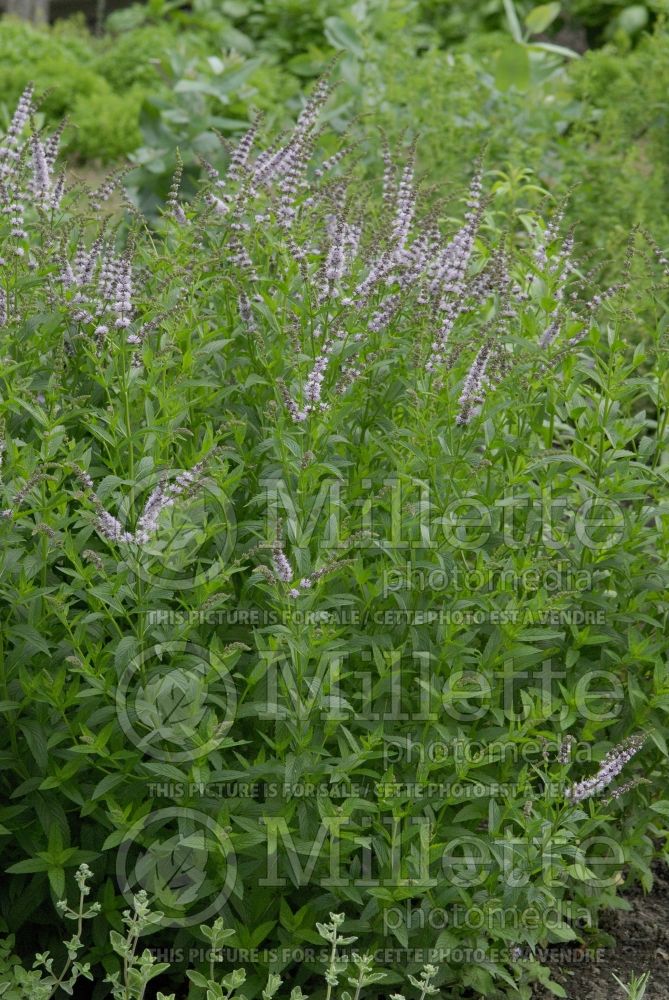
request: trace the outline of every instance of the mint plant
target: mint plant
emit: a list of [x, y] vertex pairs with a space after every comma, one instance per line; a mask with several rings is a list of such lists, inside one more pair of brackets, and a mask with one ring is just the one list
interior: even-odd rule
[[[332, 65], [286, 132], [267, 141], [258, 119], [235, 145], [202, 162], [204, 181], [193, 198], [182, 190], [180, 166], [155, 227], [136, 212], [99, 219], [119, 173], [95, 191], [71, 186], [56, 157], [60, 134], [36, 130], [34, 91], [26, 89], [0, 149], [0, 351], [3, 760], [2, 857], [8, 877], [0, 892], [9, 973], [62, 989], [89, 968], [114, 997], [141, 998], [153, 987], [252, 999], [287, 989], [371, 998], [398, 989], [423, 997], [467, 989], [486, 996], [500, 989], [528, 1000], [535, 979], [560, 992], [534, 955], [546, 944], [594, 938], [598, 914], [629, 877], [650, 886], [652, 860], [666, 851], [666, 668], [662, 624], [667, 589], [665, 259], [651, 232], [631, 232], [616, 280], [597, 283], [597, 265], [581, 262], [560, 201], [546, 216], [524, 210], [501, 217], [482, 158], [473, 164], [468, 186], [449, 202], [439, 201], [419, 172], [414, 144], [382, 150], [378, 186], [367, 183], [376, 138], [328, 149], [322, 125], [337, 70]], [[64, 948], [49, 919], [69, 870], [84, 863], [95, 873], [101, 910], [71, 909], [91, 930], [89, 956], [82, 926]], [[33, 925], [39, 928], [40, 968], [32, 967]]]

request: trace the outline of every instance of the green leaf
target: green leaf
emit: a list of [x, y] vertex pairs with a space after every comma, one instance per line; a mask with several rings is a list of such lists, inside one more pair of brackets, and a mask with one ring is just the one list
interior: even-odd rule
[[513, 38], [516, 42], [521, 43], [523, 40], [523, 36], [521, 26], [518, 18], [513, 0], [503, 0], [504, 7], [510, 31]]
[[325, 28], [325, 36], [329, 43], [335, 48], [342, 49], [352, 54], [358, 59], [364, 58], [364, 48], [360, 39], [356, 32], [340, 17], [332, 16], [326, 18], [324, 22]]
[[91, 800], [95, 800], [103, 796], [107, 792], [121, 784], [127, 780], [125, 775], [120, 773], [116, 773], [107, 775], [98, 782], [91, 796]]
[[48, 763], [48, 754], [47, 741], [44, 732], [36, 719], [25, 719], [20, 722], [19, 726], [24, 736], [33, 757], [38, 766], [42, 771], [46, 770]]
[[31, 858], [14, 864], [6, 869], [7, 873], [25, 874], [46, 871], [49, 869], [49, 861], [43, 858]]
[[532, 42], [527, 44], [528, 51], [544, 51], [571, 59], [581, 59], [580, 53], [566, 47], [552, 43], [546, 42]]
[[560, 14], [561, 6], [559, 2], [552, 2], [550, 3], [542, 4], [532, 9], [525, 18], [525, 24], [530, 34], [538, 34], [544, 32]]
[[669, 800], [659, 800], [659, 801], [652, 803], [650, 807], [653, 811], [657, 812], [664, 816], [669, 817]]
[[136, 654], [140, 647], [135, 636], [127, 635], [121, 638], [118, 643], [114, 652], [114, 663], [117, 671], [120, 675]]
[[202, 974], [194, 970], [187, 970], [186, 973], [191, 982], [195, 985], [199, 987], [206, 988], [209, 984], [209, 980]]
[[51, 867], [48, 872], [48, 876], [53, 892], [58, 899], [62, 899], [65, 895], [65, 870], [61, 867]]
[[523, 45], [510, 43], [501, 50], [497, 59], [495, 75], [495, 84], [500, 91], [507, 91], [513, 87], [522, 91], [526, 90], [530, 83], [530, 65], [528, 51]]
[[617, 20], [617, 24], [620, 29], [627, 34], [632, 35], [642, 30], [648, 24], [649, 16], [648, 10], [646, 6], [638, 4], [634, 4], [625, 7], [618, 16]]

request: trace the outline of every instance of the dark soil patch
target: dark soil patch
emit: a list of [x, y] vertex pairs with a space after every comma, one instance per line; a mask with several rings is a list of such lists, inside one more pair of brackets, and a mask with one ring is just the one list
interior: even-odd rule
[[[544, 959], [551, 970], [551, 978], [560, 983], [566, 991], [570, 1000], [622, 1000], [624, 993], [613, 977], [614, 973], [627, 985], [633, 975], [650, 971], [651, 977], [645, 1000], [669, 1000], [669, 868], [659, 864], [654, 870], [655, 880], [652, 891], [646, 896], [638, 886], [625, 893], [625, 898], [631, 906], [631, 910], [610, 910], [603, 913], [600, 922], [601, 929], [616, 939], [616, 947], [592, 949], [588, 952], [574, 947], [559, 946]], [[553, 996], [542, 988], [535, 990], [535, 1000], [554, 1000]]]
[[590, 46], [586, 29], [582, 26], [575, 22], [567, 22], [558, 31], [552, 34], [545, 33], [536, 36], [537, 41], [547, 42], [559, 45], [570, 49], [574, 52], [581, 54], [585, 53]]

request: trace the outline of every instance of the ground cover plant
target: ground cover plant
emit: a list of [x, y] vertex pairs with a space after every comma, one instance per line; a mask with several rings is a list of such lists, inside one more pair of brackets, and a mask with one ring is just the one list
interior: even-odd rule
[[[547, 942], [597, 943], [597, 916], [627, 881], [652, 882], [651, 861], [666, 852], [666, 741], [667, 464], [666, 257], [650, 231], [632, 230], [617, 280], [600, 284], [595, 260], [580, 261], [562, 200], [514, 213], [506, 193], [496, 202], [484, 153], [471, 163], [468, 185], [447, 200], [416, 173], [414, 144], [391, 147], [372, 129], [333, 146], [321, 127], [337, 70], [320, 80], [288, 133], [267, 136], [261, 120], [202, 164], [204, 181], [194, 198], [183, 198], [178, 169], [159, 220], [100, 221], [118, 176], [94, 191], [69, 189], [57, 157], [59, 134], [36, 129], [33, 92], [25, 91], [0, 148], [0, 299], [2, 771], [0, 915], [4, 996], [48, 997], [89, 978], [91, 996], [143, 997], [149, 988], [194, 997], [529, 996], [535, 980], [562, 995], [535, 954]], [[371, 157], [378, 159], [378, 183], [369, 183]]]

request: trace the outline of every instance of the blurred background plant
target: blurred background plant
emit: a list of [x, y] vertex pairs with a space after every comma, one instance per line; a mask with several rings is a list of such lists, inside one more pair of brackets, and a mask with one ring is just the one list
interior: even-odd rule
[[[536, 205], [546, 194], [558, 200], [570, 193], [569, 216], [587, 247], [618, 263], [632, 225], [659, 222], [658, 240], [667, 243], [667, 115], [669, 83], [667, 0], [635, 4], [573, 0], [536, 5], [526, 0], [489, 0], [480, 4], [426, 0], [317, 0], [309, 5], [300, 0], [152, 0], [118, 7], [105, 17], [106, 5], [86, 5], [87, 24], [81, 11], [46, 28], [7, 16], [0, 21], [0, 125], [30, 79], [45, 96], [40, 108], [47, 126], [68, 117], [65, 145], [70, 161], [93, 172], [129, 158], [135, 166], [127, 181], [132, 199], [150, 219], [166, 198], [179, 149], [184, 162], [185, 191], [193, 192], [203, 157], [210, 158], [220, 143], [214, 131], [233, 138], [246, 128], [255, 111], [262, 111], [271, 126], [282, 127], [301, 106], [304, 89], [336, 53], [340, 56], [338, 96], [328, 116], [336, 133], [352, 115], [372, 114], [393, 140], [420, 135], [419, 165], [427, 184], [439, 184], [442, 196], [461, 188], [473, 158], [487, 145], [496, 169], [498, 204]], [[53, 3], [51, 14], [75, 11], [77, 4]]]
[[[669, 242], [667, 179], [668, 149], [669, 37], [665, 21], [666, 0], [637, 4], [572, 0], [535, 5], [525, 0], [491, 0], [477, 5], [429, 0], [317, 0], [309, 5], [299, 0], [155, 0], [118, 7], [104, 18], [104, 5], [87, 5], [88, 24], [82, 12], [45, 28], [11, 16], [0, 19], [0, 125], [30, 79], [45, 96], [40, 106], [44, 124], [51, 126], [68, 117], [64, 146], [73, 165], [88, 175], [129, 159], [134, 167], [127, 180], [131, 198], [151, 220], [167, 196], [179, 149], [184, 162], [184, 190], [193, 192], [203, 158], [212, 158], [221, 137], [236, 137], [260, 110], [272, 127], [281, 128], [300, 107], [306, 87], [338, 53], [339, 90], [328, 118], [336, 133], [354, 116], [371, 114], [393, 140], [419, 137], [419, 167], [427, 184], [438, 184], [440, 198], [460, 190], [474, 156], [487, 146], [500, 209], [536, 206], [545, 196], [558, 200], [570, 194], [568, 216], [586, 247], [619, 264], [630, 228], [653, 222], [659, 242]], [[75, 5], [53, 4], [52, 12], [72, 11]]]
[[[612, 42], [623, 49], [635, 44], [642, 31], [652, 26], [658, 15], [667, 11], [666, 0], [651, 0], [645, 3], [628, 3], [623, 0], [564, 0], [561, 4], [548, 2], [540, 6], [545, 11], [558, 8], [552, 23], [552, 33], [577, 37], [588, 47]], [[504, 0], [487, 0], [474, 6], [463, 0], [446, 3], [435, 0], [420, 0], [421, 13], [426, 22], [433, 25], [446, 44], [466, 39], [474, 32], [484, 33], [502, 28], [508, 13], [509, 3]], [[528, 16], [536, 6], [531, 0], [514, 0], [515, 9], [521, 18]]]

